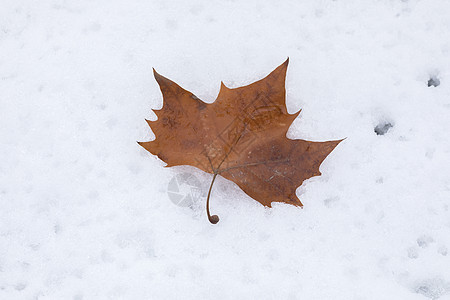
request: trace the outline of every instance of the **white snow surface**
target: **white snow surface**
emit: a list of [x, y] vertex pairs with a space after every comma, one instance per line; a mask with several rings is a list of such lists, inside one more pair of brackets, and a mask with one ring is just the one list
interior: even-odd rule
[[[327, 1], [132, 1], [0, 0], [0, 299], [405, 299], [450, 299], [450, 2], [434, 0]], [[219, 177], [213, 189], [210, 209], [222, 219], [216, 226], [208, 223], [204, 207], [206, 195], [212, 176], [190, 166], [164, 168], [164, 163], [137, 145], [136, 141], [148, 141], [154, 137], [144, 119], [156, 119], [151, 109], [162, 107], [162, 96], [152, 73], [152, 67], [207, 102], [214, 102], [222, 79], [228, 87], [238, 87], [259, 80], [290, 57], [286, 83], [288, 112], [303, 110], [288, 132], [288, 137], [318, 141], [346, 138], [326, 159], [320, 169], [323, 175], [307, 180], [296, 190], [305, 207], [301, 209], [281, 203], [267, 209], [246, 195], [233, 183]], [[173, 204], [167, 192], [170, 179], [181, 173], [192, 173], [201, 183], [201, 198], [191, 208]], [[393, 126], [378, 136], [373, 129], [388, 124]], [[441, 83], [427, 86], [430, 78]]]

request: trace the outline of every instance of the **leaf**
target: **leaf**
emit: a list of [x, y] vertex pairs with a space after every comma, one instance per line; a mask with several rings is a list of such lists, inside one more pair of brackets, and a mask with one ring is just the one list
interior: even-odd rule
[[308, 178], [320, 175], [319, 166], [330, 153], [342, 140], [316, 142], [287, 139], [286, 134], [291, 124], [300, 112], [288, 114], [285, 103], [285, 79], [289, 58], [284, 63], [263, 79], [249, 85], [232, 89], [221, 83], [220, 92], [215, 102], [210, 104], [204, 102], [172, 81], [153, 71], [163, 95], [163, 108], [154, 111], [158, 118], [155, 122], [146, 120], [157, 138], [153, 141], [138, 143], [144, 148], [167, 163], [167, 167], [182, 165], [191, 165], [214, 175], [208, 195], [207, 204], [208, 217], [212, 223], [217, 223], [218, 217], [209, 215], [209, 200], [213, 182], [218, 174], [234, 182], [249, 196], [264, 205], [270, 207], [272, 202], [282, 202], [298, 206], [303, 205], [296, 195], [296, 189]]

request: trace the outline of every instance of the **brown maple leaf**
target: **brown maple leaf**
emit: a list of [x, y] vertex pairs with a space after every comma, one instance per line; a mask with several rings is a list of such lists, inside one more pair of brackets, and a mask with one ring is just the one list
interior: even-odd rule
[[154, 110], [158, 118], [155, 122], [146, 120], [157, 138], [153, 141], [138, 143], [144, 148], [167, 163], [167, 167], [179, 165], [191, 165], [213, 175], [207, 198], [207, 214], [211, 223], [217, 223], [219, 219], [217, 215], [211, 216], [209, 210], [209, 201], [214, 180], [218, 174], [234, 182], [249, 196], [264, 205], [270, 207], [272, 202], [282, 202], [298, 206], [303, 205], [296, 195], [296, 189], [308, 178], [320, 175], [319, 166], [328, 155], [342, 140], [315, 142], [287, 139], [286, 134], [291, 124], [300, 112], [288, 114], [285, 103], [285, 79], [289, 58], [285, 62], [264, 78], [247, 86], [231, 89], [226, 87], [222, 82], [219, 94], [215, 102], [210, 104], [204, 102], [172, 81], [160, 75], [154, 69], [154, 75], [163, 94], [163, 107], [159, 110]]

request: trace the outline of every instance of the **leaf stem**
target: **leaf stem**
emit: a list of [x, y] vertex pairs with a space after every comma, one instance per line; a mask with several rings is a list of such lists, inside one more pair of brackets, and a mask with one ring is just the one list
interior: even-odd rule
[[212, 189], [212, 187], [216, 178], [218, 174], [218, 173], [215, 172], [211, 183], [209, 189], [207, 197], [206, 208], [208, 218], [211, 223], [214, 224], [218, 223], [219, 219], [220, 218], [216, 215], [213, 215], [211, 216], [209, 208], [209, 202]]

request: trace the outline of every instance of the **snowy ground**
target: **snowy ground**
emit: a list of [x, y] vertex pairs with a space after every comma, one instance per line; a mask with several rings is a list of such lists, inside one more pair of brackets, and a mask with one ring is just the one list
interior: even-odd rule
[[[450, 2], [417, 0], [343, 1], [63, 1], [0, 0], [0, 299], [450, 299]], [[214, 187], [211, 210], [222, 218], [218, 225], [208, 223], [204, 210], [205, 193], [212, 176], [190, 167], [163, 168], [163, 163], [135, 144], [153, 137], [144, 119], [154, 117], [150, 109], [162, 107], [162, 97], [152, 74], [152, 67], [209, 103], [215, 100], [221, 79], [230, 87], [245, 85], [263, 77], [290, 56], [287, 80], [287, 105], [290, 112], [304, 109], [287, 136], [317, 141], [346, 138], [321, 166], [323, 176], [310, 179], [296, 191], [306, 208], [301, 209], [281, 204], [266, 209], [223, 178]], [[202, 182], [202, 198], [191, 208], [174, 205], [166, 190], [173, 176], [188, 172]]]

